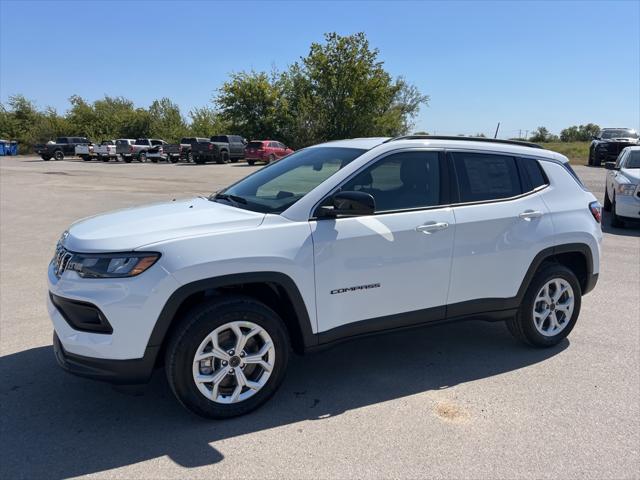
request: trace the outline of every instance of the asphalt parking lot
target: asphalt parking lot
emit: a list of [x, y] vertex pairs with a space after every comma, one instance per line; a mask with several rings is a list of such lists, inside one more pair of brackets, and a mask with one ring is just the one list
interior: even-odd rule
[[[211, 192], [256, 169], [241, 163], [226, 165], [87, 163], [80, 161], [43, 162], [37, 157], [0, 158], [0, 315], [0, 478], [59, 478], [90, 475], [100, 478], [539, 478], [640, 478], [640, 228], [611, 229], [607, 215], [599, 286], [583, 300], [581, 316], [570, 338], [551, 350], [535, 350], [517, 344], [501, 323], [465, 322], [352, 341], [308, 357], [293, 357], [285, 382], [272, 400], [253, 414], [227, 421], [205, 421], [186, 412], [174, 399], [160, 370], [146, 388], [121, 390], [68, 375], [56, 366], [51, 347], [52, 328], [45, 310], [46, 268], [60, 233], [75, 219], [117, 208]], [[605, 171], [597, 168], [575, 167], [584, 182], [602, 201]]]

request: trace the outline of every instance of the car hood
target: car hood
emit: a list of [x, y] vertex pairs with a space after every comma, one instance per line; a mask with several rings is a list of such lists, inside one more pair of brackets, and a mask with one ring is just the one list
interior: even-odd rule
[[640, 183], [640, 168], [637, 168], [633, 169], [622, 169], [621, 173], [628, 179], [631, 183], [638, 184]]
[[603, 139], [602, 142], [613, 143], [638, 143], [638, 139], [634, 138], [623, 138], [625, 137], [620, 138]]
[[70, 226], [63, 245], [71, 251], [82, 252], [103, 252], [130, 251], [149, 244], [177, 238], [235, 230], [256, 228], [262, 223], [265, 214], [244, 210], [198, 197], [191, 199], [168, 202], [110, 212], [81, 220]]

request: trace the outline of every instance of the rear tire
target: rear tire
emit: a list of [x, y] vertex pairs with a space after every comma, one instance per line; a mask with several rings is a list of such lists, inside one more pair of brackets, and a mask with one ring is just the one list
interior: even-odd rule
[[255, 160], [247, 160], [248, 165], [253, 166], [255, 164]]
[[53, 158], [58, 161], [64, 160], [64, 153], [60, 150], [58, 150], [54, 152], [54, 154]]
[[[507, 321], [508, 328], [514, 337], [527, 344], [536, 347], [552, 347], [567, 337], [574, 327], [580, 312], [582, 291], [576, 275], [569, 269], [561, 264], [544, 264], [531, 281], [516, 315]], [[559, 290], [554, 284], [560, 286]]]
[[42, 160], [46, 161], [50, 161], [52, 159], [50, 158], [52, 157], [43, 155], [41, 156]]
[[229, 162], [229, 156], [228, 152], [224, 151], [221, 151], [219, 157], [217, 161], [218, 164], [225, 164]]
[[[190, 411], [206, 418], [227, 418], [245, 414], [266, 402], [275, 392], [283, 380], [288, 362], [289, 348], [289, 338], [281, 318], [267, 306], [249, 297], [233, 296], [211, 301], [197, 306], [187, 314], [176, 327], [168, 344], [165, 359], [166, 375], [170, 386], [179, 402]], [[237, 353], [239, 335], [235, 332], [240, 332], [243, 339], [241, 351]], [[211, 382], [203, 381], [197, 382], [196, 378], [210, 378]], [[243, 386], [247, 381], [251, 382], [253, 387]], [[211, 338], [216, 338], [216, 349]], [[215, 348], [217, 355], [211, 354]], [[196, 356], [203, 357], [197, 361]]]
[[274, 154], [270, 154], [268, 158], [267, 164], [268, 162], [268, 164], [273, 162], [277, 159], [276, 158]]
[[131, 156], [123, 156], [125, 155], [121, 156], [122, 160], [126, 163], [131, 163], [133, 159]]

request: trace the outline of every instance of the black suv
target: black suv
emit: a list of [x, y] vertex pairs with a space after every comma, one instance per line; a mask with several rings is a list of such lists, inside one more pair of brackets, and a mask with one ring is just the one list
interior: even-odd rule
[[636, 145], [640, 142], [638, 134], [635, 130], [628, 128], [604, 128], [593, 139], [590, 147], [588, 164], [591, 166], [599, 166], [608, 161], [615, 161], [622, 150], [627, 147]]

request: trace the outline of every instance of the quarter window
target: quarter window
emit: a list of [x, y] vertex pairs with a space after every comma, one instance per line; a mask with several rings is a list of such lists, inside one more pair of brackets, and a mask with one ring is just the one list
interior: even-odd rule
[[440, 165], [438, 152], [428, 151], [420, 152], [404, 152], [390, 155], [380, 160], [355, 176], [342, 187], [341, 191], [359, 191], [371, 194], [375, 200], [377, 212], [435, 206], [440, 204]]
[[460, 198], [461, 202], [471, 202], [492, 200], [516, 196], [523, 193], [522, 187], [516, 164], [515, 158], [508, 156], [492, 154], [484, 154], [461, 152], [453, 153], [454, 162], [459, 185]]
[[537, 160], [531, 159], [520, 159], [518, 164], [520, 168], [524, 171], [524, 176], [530, 182], [526, 189], [528, 191], [533, 190], [541, 186], [549, 184], [546, 177], [540, 165]]

